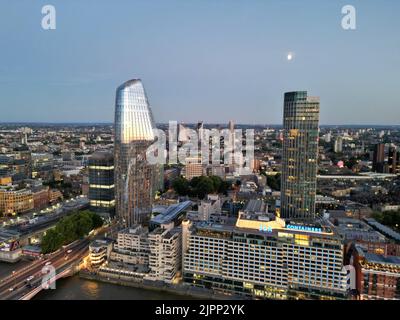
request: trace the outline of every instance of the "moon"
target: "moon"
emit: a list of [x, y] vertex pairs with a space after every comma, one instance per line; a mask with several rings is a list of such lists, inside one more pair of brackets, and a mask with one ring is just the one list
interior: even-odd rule
[[287, 60], [289, 61], [293, 60], [294, 56], [294, 54], [290, 52], [287, 54]]

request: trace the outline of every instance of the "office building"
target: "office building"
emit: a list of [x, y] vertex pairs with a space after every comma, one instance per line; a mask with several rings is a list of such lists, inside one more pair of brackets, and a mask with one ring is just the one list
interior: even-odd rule
[[334, 152], [337, 153], [341, 153], [343, 150], [343, 138], [339, 136], [339, 137], [336, 138], [334, 144]]
[[14, 148], [15, 158], [15, 164], [18, 169], [16, 169], [18, 174], [22, 174], [25, 178], [29, 178], [31, 177], [32, 169], [32, 157], [31, 152], [28, 146], [27, 145], [23, 145], [16, 148]]
[[52, 171], [54, 167], [54, 157], [52, 154], [46, 153], [33, 153], [32, 156], [32, 177], [33, 179], [41, 177], [46, 178], [49, 176]]
[[375, 145], [373, 156], [373, 165], [372, 170], [379, 173], [384, 173], [385, 165], [385, 144], [381, 143]]
[[191, 180], [192, 178], [197, 177], [204, 175], [204, 170], [203, 166], [201, 162], [201, 158], [199, 157], [196, 157], [192, 158], [186, 158], [186, 161], [183, 174], [187, 180]]
[[313, 219], [315, 215], [316, 182], [317, 170], [318, 147], [319, 127], [319, 97], [309, 97], [306, 91], [300, 91], [285, 93], [284, 104], [283, 127], [284, 125], [283, 138], [282, 171], [281, 180], [281, 217], [293, 219]]
[[110, 258], [112, 261], [121, 262], [125, 264], [138, 265], [148, 265], [149, 248], [148, 239], [148, 229], [140, 225], [135, 225], [130, 228], [118, 232], [117, 241], [114, 246], [113, 250], [110, 255]]
[[117, 88], [115, 107], [115, 142], [114, 153], [115, 173], [116, 215], [121, 226], [128, 227], [138, 223], [145, 223], [150, 217], [154, 192], [154, 165], [150, 165], [147, 161], [145, 153], [154, 140], [154, 136], [153, 129], [155, 128], [152, 114], [146, 94], [143, 86], [141, 80], [135, 79], [126, 82]]
[[111, 216], [114, 214], [115, 204], [114, 169], [114, 158], [111, 152], [97, 151], [89, 158], [89, 192], [90, 208], [94, 211], [100, 213], [104, 213]]
[[235, 125], [233, 120], [230, 120], [228, 124], [228, 128], [231, 133], [233, 133], [235, 129]]
[[49, 203], [49, 188], [50, 187], [41, 185], [42, 186], [36, 186], [31, 189], [32, 191], [33, 200], [34, 204], [34, 209], [39, 210], [45, 208]]
[[253, 298], [280, 299], [344, 299], [347, 295], [347, 273], [343, 268], [343, 246], [340, 239], [329, 226], [317, 223], [311, 224], [285, 224], [284, 220], [278, 217], [264, 216], [262, 220], [258, 214], [241, 213], [235, 224], [215, 224], [207, 222], [193, 223], [186, 219], [182, 224], [183, 272], [184, 281], [198, 287], [208, 288], [220, 293], [241, 295]]
[[380, 254], [371, 253], [356, 245], [356, 248], [354, 256], [354, 267], [356, 270], [356, 280], [360, 300], [400, 300], [400, 257], [396, 256], [391, 256]]
[[0, 188], [0, 215], [14, 215], [32, 210], [34, 207], [34, 202], [33, 198], [32, 191], [28, 189], [13, 189], [8, 188]]
[[144, 279], [155, 281], [164, 281], [170, 283], [174, 280], [181, 268], [181, 247], [182, 243], [181, 238], [181, 231], [180, 227], [175, 227], [174, 224], [168, 224], [150, 231], [149, 229], [140, 225], [136, 225], [129, 229], [124, 230], [118, 233], [117, 241], [110, 255], [110, 260], [123, 265], [122, 270], [126, 270], [133, 266], [138, 269], [142, 270]]

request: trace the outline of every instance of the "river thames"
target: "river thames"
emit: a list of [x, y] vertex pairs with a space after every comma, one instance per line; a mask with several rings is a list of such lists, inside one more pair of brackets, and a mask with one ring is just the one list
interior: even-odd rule
[[[78, 276], [74, 276], [62, 279], [61, 279], [56, 282], [56, 289], [52, 290], [44, 290], [37, 295], [33, 300], [185, 300], [192, 298], [188, 296], [176, 295], [169, 293], [122, 286], [106, 283], [83, 279]], [[29, 261], [21, 261], [15, 264], [0, 263], [0, 277], [4, 277], [12, 273], [13, 270], [20, 268], [29, 264]]]
[[122, 286], [106, 283], [83, 279], [78, 276], [71, 277], [59, 280], [56, 284], [56, 289], [52, 290], [45, 290], [39, 293], [33, 300], [185, 300], [190, 299], [190, 297], [181, 295], [175, 295], [170, 293], [147, 290], [131, 287]]

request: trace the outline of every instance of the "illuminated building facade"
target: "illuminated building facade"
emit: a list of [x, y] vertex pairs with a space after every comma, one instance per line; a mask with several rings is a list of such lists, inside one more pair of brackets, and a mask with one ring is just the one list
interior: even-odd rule
[[318, 147], [319, 125], [319, 97], [309, 97], [306, 91], [300, 91], [285, 93], [284, 104], [283, 127], [284, 125], [283, 140], [282, 173], [281, 178], [281, 217], [293, 219], [311, 219], [315, 218], [315, 208], [316, 186]]
[[115, 207], [114, 176], [114, 161], [113, 154], [106, 152], [100, 152], [100, 151], [93, 154], [89, 160], [89, 194], [90, 206], [93, 211], [106, 213], [113, 215]]
[[144, 223], [149, 219], [152, 207], [152, 202], [155, 191], [153, 185], [155, 180], [154, 175], [155, 174], [154, 165], [150, 165], [146, 159], [146, 150], [154, 140], [154, 136], [153, 129], [155, 128], [152, 114], [142, 82], [138, 79], [134, 79], [126, 82], [117, 88], [115, 107], [115, 144], [114, 151], [115, 171], [116, 215], [121, 226], [128, 227], [138, 223]]
[[0, 189], [0, 215], [4, 214], [5, 215], [17, 215], [15, 214], [26, 212], [34, 208], [34, 202], [33, 198], [32, 191], [27, 189], [16, 190]]
[[400, 257], [381, 254], [371, 253], [357, 245], [354, 256], [354, 266], [356, 270], [357, 286], [360, 300], [400, 300]]
[[110, 254], [112, 247], [112, 242], [107, 240], [95, 240], [89, 244], [89, 255], [90, 263], [93, 268], [96, 268], [102, 265], [108, 258]]
[[252, 297], [271, 299], [344, 299], [347, 295], [347, 277], [346, 272], [343, 268], [343, 246], [339, 237], [334, 234], [330, 228], [320, 225], [285, 225], [284, 220], [278, 218], [272, 221], [262, 221], [244, 216], [238, 218], [236, 225], [229, 225], [213, 224], [204, 222], [195, 224], [187, 220], [182, 223], [183, 273], [184, 281], [196, 286], [208, 288], [226, 294], [236, 294]]

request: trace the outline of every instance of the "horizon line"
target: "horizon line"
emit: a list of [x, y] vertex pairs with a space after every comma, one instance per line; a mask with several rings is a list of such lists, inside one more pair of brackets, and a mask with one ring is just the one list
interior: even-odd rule
[[[113, 122], [100, 121], [86, 122], [77, 122], [73, 121], [68, 122], [50, 121], [0, 121], [0, 125], [17, 125], [21, 124], [44, 125], [112, 125]], [[400, 124], [365, 124], [345, 123], [339, 124], [335, 123], [331, 124], [327, 123], [323, 123], [318, 126], [351, 126], [382, 127], [400, 127]], [[238, 123], [234, 122], [235, 126], [237, 125], [244, 126], [281, 126], [284, 124], [272, 123]], [[229, 121], [227, 122], [203, 122], [203, 124], [208, 125], [219, 125], [224, 124], [228, 125]], [[195, 125], [200, 121], [192, 122], [176, 121], [181, 124], [191, 125]], [[169, 124], [167, 122], [156, 122], [156, 124], [161, 125]]]

